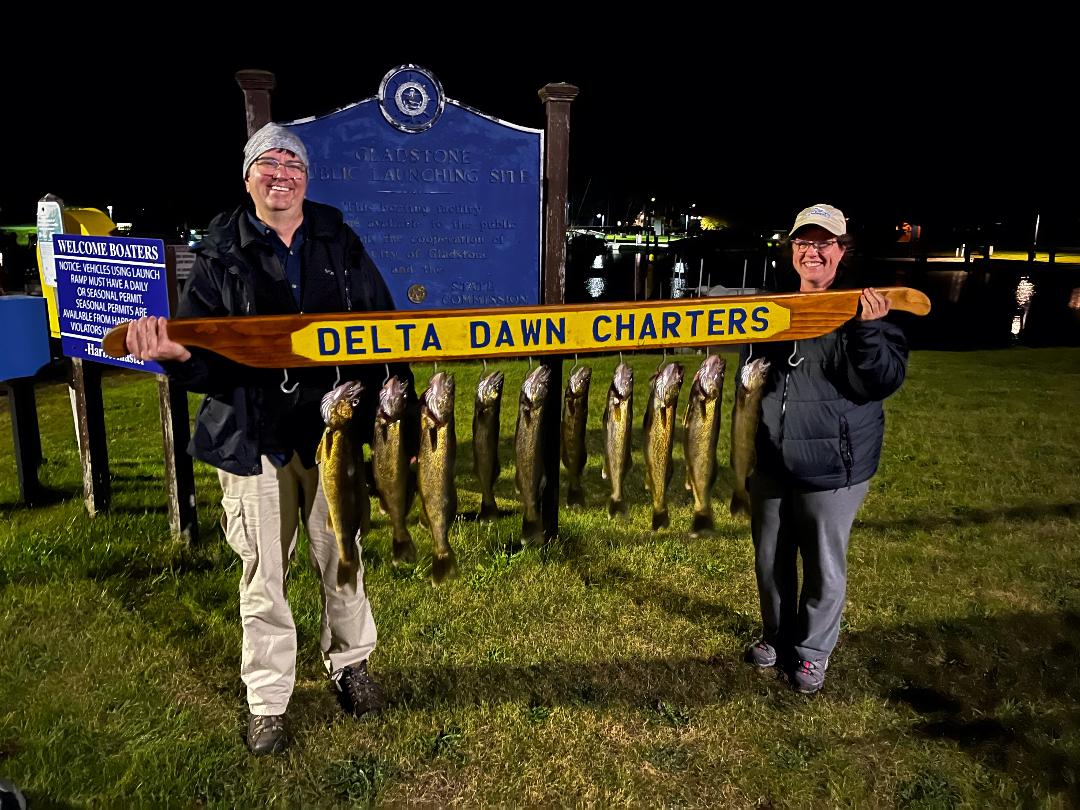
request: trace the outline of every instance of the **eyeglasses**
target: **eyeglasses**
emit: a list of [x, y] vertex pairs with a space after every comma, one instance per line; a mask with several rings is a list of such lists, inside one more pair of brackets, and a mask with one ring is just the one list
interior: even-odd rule
[[828, 240], [820, 241], [797, 239], [791, 240], [791, 244], [797, 251], [801, 253], [812, 247], [819, 252], [823, 252], [828, 248], [838, 243], [838, 239], [833, 238]]
[[299, 161], [287, 161], [283, 162], [271, 157], [263, 157], [255, 160], [254, 163], [259, 167], [261, 171], [267, 174], [275, 174], [279, 168], [284, 167], [287, 175], [298, 176], [305, 174], [307, 169], [303, 162]]

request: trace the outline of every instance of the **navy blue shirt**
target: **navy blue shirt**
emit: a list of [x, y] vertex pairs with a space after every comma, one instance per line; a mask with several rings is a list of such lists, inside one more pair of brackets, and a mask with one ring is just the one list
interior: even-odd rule
[[301, 285], [301, 258], [305, 235], [306, 223], [302, 223], [293, 236], [292, 245], [287, 247], [274, 230], [258, 219], [254, 212], [248, 211], [248, 216], [251, 222], [273, 248], [292, 291], [298, 307], [302, 312], [301, 301], [302, 290]]

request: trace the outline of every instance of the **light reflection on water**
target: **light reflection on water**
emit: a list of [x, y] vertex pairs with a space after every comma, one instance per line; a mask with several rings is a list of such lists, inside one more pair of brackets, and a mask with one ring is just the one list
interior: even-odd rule
[[1029, 310], [1031, 301], [1035, 294], [1035, 286], [1028, 276], [1021, 276], [1015, 291], [1015, 299], [1019, 311], [1014, 314], [1011, 327], [1011, 333], [1015, 338], [1023, 331]]
[[1017, 305], [1026, 308], [1029, 304], [1031, 299], [1034, 295], [1035, 291], [1035, 286], [1027, 275], [1020, 278], [1015, 294]]
[[585, 285], [586, 291], [590, 297], [596, 299], [601, 297], [606, 289], [607, 283], [605, 278], [601, 277], [589, 277], [585, 279]]

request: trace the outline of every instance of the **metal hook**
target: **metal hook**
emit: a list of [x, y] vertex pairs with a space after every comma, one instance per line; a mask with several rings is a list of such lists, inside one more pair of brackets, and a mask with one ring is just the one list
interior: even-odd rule
[[532, 370], [533, 366], [533, 357], [529, 355], [529, 367], [530, 371]]
[[290, 394], [294, 393], [297, 389], [299, 385], [298, 381], [293, 384], [292, 388], [288, 388], [287, 385], [289, 381], [288, 370], [284, 368], [284, 377], [283, 381], [280, 385], [280, 389], [283, 393]]
[[620, 349], [619, 353], [620, 365], [624, 364], [623, 357], [623, 353]]
[[661, 361], [658, 364], [657, 368], [658, 372], [662, 366], [666, 363], [667, 351], [666, 353], [666, 347], [663, 349]]
[[385, 386], [385, 383], [389, 380], [390, 376], [390, 371], [389, 364], [385, 364], [386, 374], [384, 378], [383, 383]]
[[791, 367], [797, 367], [806, 358], [802, 357], [799, 357], [797, 362], [793, 362], [793, 360], [796, 356], [797, 352], [797, 341], [794, 341], [793, 346], [793, 350], [791, 354], [788, 359], [788, 362]]
[[574, 362], [570, 368], [568, 375], [572, 375], [575, 369], [579, 366], [578, 355], [576, 352], [574, 355]]
[[336, 374], [334, 383], [332, 388], [337, 388], [341, 381], [341, 377], [340, 366], [335, 366], [335, 370]]
[[753, 355], [753, 343], [748, 343], [747, 346], [748, 351], [744, 363], [744, 365], [749, 363]]
[[487, 357], [483, 358], [483, 373], [486, 377], [488, 365]]

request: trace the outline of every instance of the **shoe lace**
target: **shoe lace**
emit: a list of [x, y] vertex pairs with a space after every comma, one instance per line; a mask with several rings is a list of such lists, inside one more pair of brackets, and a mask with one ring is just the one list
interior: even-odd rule
[[269, 732], [281, 732], [284, 728], [284, 719], [282, 715], [256, 715], [253, 726], [255, 735], [259, 735]]
[[362, 663], [343, 668], [336, 679], [338, 686], [352, 696], [363, 695], [373, 687], [373, 682], [366, 670], [366, 666]]
[[799, 670], [804, 674], [810, 675], [816, 668], [816, 666], [813, 662], [805, 660], [800, 660], [799, 665]]

